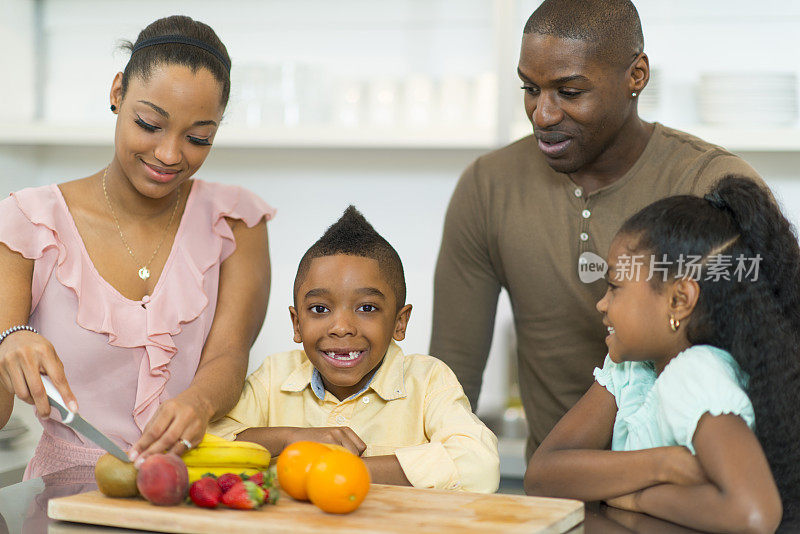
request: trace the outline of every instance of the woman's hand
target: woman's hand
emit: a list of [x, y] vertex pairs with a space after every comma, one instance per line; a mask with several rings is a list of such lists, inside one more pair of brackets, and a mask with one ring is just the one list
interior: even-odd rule
[[19, 331], [8, 335], [0, 346], [0, 385], [6, 390], [27, 403], [35, 405], [37, 414], [44, 419], [49, 416], [51, 408], [40, 376], [44, 374], [49, 377], [71, 411], [78, 412], [77, 399], [72, 392], [66, 378], [62, 362], [58, 357], [52, 344], [41, 335], [28, 331]]
[[153, 417], [146, 426], [140, 439], [134, 444], [129, 453], [129, 458], [135, 462], [135, 466], [139, 467], [147, 456], [157, 453], [170, 452], [180, 455], [189, 450], [182, 440], [190, 442], [192, 446], [196, 446], [202, 439], [213, 412], [208, 403], [188, 390], [176, 397], [167, 401], [160, 406]]

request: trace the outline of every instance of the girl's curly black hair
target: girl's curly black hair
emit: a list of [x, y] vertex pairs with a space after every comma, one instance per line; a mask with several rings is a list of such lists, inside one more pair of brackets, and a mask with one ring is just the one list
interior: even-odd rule
[[[728, 279], [708, 280], [706, 276], [695, 277], [701, 290], [698, 301], [688, 321], [687, 334], [690, 343], [713, 345], [727, 350], [750, 377], [748, 393], [755, 412], [757, 436], [768, 460], [783, 502], [783, 528], [800, 528], [800, 247], [794, 229], [767, 190], [747, 178], [728, 176], [721, 180], [705, 198], [686, 196], [669, 197], [649, 205], [625, 222], [618, 233], [636, 238], [635, 250], [654, 254], [660, 260], [665, 254], [672, 276], [685, 276], [679, 272], [680, 259], [699, 255], [705, 265], [718, 254], [730, 258], [734, 268], [739, 257], [756, 260], [745, 265], [758, 268], [742, 276], [732, 268], [728, 270]], [[654, 277], [652, 283], [664, 283]]]

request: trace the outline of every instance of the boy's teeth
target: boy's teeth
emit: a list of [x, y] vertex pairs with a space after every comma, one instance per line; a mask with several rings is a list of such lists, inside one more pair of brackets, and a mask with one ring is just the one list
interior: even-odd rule
[[352, 351], [347, 354], [349, 355], [341, 355], [334, 352], [327, 351], [326, 354], [328, 357], [342, 361], [350, 361], [358, 358], [362, 351]]
[[609, 334], [615, 334], [615, 331], [614, 327], [608, 326], [607, 329]]

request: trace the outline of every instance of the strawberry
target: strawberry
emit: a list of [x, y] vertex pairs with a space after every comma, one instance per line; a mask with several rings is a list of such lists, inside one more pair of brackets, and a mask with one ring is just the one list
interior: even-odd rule
[[259, 472], [249, 477], [248, 480], [264, 488], [265, 474], [263, 471], [259, 471]]
[[242, 479], [239, 475], [231, 473], [226, 473], [217, 478], [217, 482], [219, 486], [223, 493], [227, 493], [230, 488], [236, 484], [242, 482]]
[[257, 508], [263, 504], [265, 495], [265, 491], [259, 486], [249, 481], [236, 483], [228, 491], [223, 494], [222, 498], [222, 502], [226, 505], [231, 508], [247, 510]]
[[273, 471], [260, 471], [251, 476], [241, 475], [245, 480], [252, 482], [263, 488], [265, 493], [264, 498], [264, 504], [276, 504], [280, 493], [277, 487], [277, 483]]
[[192, 484], [189, 491], [189, 495], [192, 501], [197, 507], [216, 508], [222, 496], [222, 491], [214, 478], [207, 477], [203, 477]]
[[277, 487], [271, 487], [265, 490], [265, 503], [276, 505], [280, 494]]

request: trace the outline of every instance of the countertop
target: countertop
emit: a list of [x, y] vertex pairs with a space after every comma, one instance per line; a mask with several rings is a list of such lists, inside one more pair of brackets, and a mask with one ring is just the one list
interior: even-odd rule
[[[19, 533], [29, 534], [71, 532], [106, 532], [110, 533], [141, 532], [123, 529], [102, 527], [53, 521], [48, 518], [46, 512], [48, 499], [97, 489], [93, 479], [93, 467], [76, 467], [40, 478], [19, 483], [0, 489], [0, 534]], [[568, 534], [588, 533], [593, 534], [651, 533], [668, 534], [682, 534], [696, 532], [685, 528], [641, 514], [625, 512], [591, 502], [586, 508], [586, 521]]]

